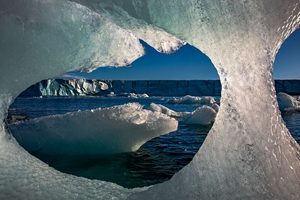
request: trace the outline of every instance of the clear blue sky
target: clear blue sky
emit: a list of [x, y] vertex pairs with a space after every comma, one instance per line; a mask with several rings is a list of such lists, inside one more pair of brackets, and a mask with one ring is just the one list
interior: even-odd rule
[[[197, 49], [189, 45], [184, 46], [178, 51], [169, 55], [159, 53], [145, 43], [144, 44], [146, 51], [146, 55], [132, 63], [131, 67], [119, 68], [100, 68], [90, 73], [69, 72], [68, 75], [94, 79], [111, 80], [214, 80], [219, 79], [217, 72], [210, 60], [210, 59]], [[300, 29], [298, 29], [285, 41], [278, 53], [274, 65], [274, 79], [300, 79]]]

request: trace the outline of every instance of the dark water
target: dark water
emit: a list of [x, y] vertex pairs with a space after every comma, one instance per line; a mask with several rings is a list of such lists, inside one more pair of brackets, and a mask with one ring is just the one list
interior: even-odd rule
[[[168, 180], [177, 172], [190, 162], [199, 149], [212, 125], [204, 126], [195, 126], [179, 124], [178, 130], [169, 134], [164, 135], [147, 142], [136, 152], [107, 155], [52, 156], [33, 153], [32, 154], [56, 169], [63, 172], [91, 179], [96, 179], [113, 182], [128, 188], [147, 186], [162, 182]], [[198, 104], [167, 104], [168, 97], [160, 97], [142, 98], [136, 99], [130, 98], [78, 97], [55, 97], [33, 98], [17, 98], [10, 108], [9, 115], [17, 115], [24, 116], [29, 119], [48, 115], [61, 114], [81, 110], [87, 110], [102, 107], [108, 107], [116, 105], [121, 105], [130, 102], [138, 102], [147, 108], [151, 102], [164, 105], [171, 109], [179, 112], [186, 111], [192, 111], [202, 105]], [[286, 124], [295, 139], [300, 143], [300, 113], [288, 113], [283, 115]], [[215, 98], [219, 102], [219, 98]]]
[[284, 113], [282, 116], [284, 121], [292, 136], [294, 137], [298, 144], [300, 144], [300, 113], [298, 112], [294, 113]]

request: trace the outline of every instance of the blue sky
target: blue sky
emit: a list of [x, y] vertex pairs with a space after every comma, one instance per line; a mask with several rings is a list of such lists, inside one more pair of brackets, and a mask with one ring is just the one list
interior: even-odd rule
[[[146, 51], [146, 55], [132, 63], [130, 67], [120, 68], [116, 68], [112, 67], [108, 68], [100, 68], [90, 73], [69, 72], [68, 75], [94, 79], [111, 80], [214, 80], [219, 79], [217, 72], [210, 60], [210, 59], [197, 49], [189, 45], [184, 46], [178, 51], [169, 55], [159, 53], [145, 43], [144, 44]], [[284, 42], [276, 57], [274, 65], [274, 79], [300, 79], [300, 29], [298, 29]]]

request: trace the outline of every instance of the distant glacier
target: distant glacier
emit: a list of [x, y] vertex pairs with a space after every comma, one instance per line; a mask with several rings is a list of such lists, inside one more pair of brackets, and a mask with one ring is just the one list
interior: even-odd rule
[[[147, 94], [150, 96], [182, 96], [186, 95], [201, 96], [221, 96], [221, 85], [219, 80], [108, 80], [74, 79], [46, 79], [31, 86], [21, 93], [20, 96], [87, 96], [91, 95], [98, 96], [103, 96], [111, 94], [133, 93], [138, 94]], [[275, 80], [275, 84], [276, 92], [284, 92], [292, 95], [300, 94], [300, 80]]]

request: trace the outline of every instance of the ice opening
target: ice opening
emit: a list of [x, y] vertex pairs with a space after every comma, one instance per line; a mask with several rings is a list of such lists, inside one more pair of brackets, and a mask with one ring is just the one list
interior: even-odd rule
[[300, 61], [299, 57], [300, 49], [300, 30], [298, 29], [292, 33], [282, 45], [277, 54], [274, 64], [274, 70], [273, 77], [274, 75], [277, 96], [280, 112], [281, 110], [281, 115], [284, 121], [292, 136], [294, 137], [298, 144], [300, 144], [300, 133], [299, 129], [300, 121], [300, 104], [299, 100], [300, 90], [300, 79], [299, 75], [300, 71]]
[[[66, 75], [41, 81], [29, 87], [19, 95], [8, 109], [7, 126], [20, 145], [32, 155], [61, 172], [87, 178], [112, 182], [127, 188], [131, 188], [148, 186], [163, 182], [168, 180], [191, 161], [204, 141], [216, 117], [220, 104], [221, 86], [219, 80], [189, 80], [198, 77], [193, 74], [198, 72], [200, 77], [214, 78], [218, 76], [210, 60], [196, 48], [188, 46], [170, 55], [162, 55], [143, 42], [146, 47], [146, 55], [134, 62], [130, 68], [116, 69], [108, 69], [112, 73], [109, 78], [118, 76], [118, 70], [122, 70], [122, 80], [102, 80], [105, 75], [105, 69], [101, 68], [90, 73], [80, 72], [71, 72]], [[189, 69], [193, 73], [180, 74], [172, 72], [181, 68]], [[157, 77], [148, 74], [154, 70]], [[159, 70], [165, 71], [164, 77]], [[154, 65], [159, 65], [156, 70]], [[140, 68], [145, 69], [141, 73]]]

